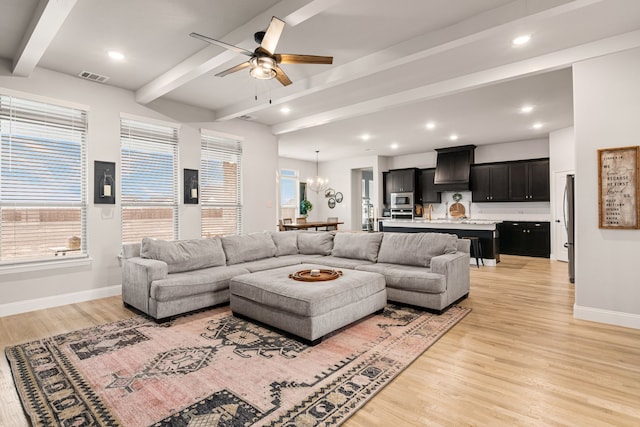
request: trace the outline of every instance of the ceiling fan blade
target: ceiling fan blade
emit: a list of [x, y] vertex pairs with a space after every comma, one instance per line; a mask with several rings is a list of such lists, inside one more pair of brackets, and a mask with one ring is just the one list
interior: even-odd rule
[[283, 86], [287, 86], [291, 84], [292, 82], [283, 70], [278, 66], [276, 66], [276, 78]]
[[215, 76], [219, 77], [223, 77], [227, 75], [241, 70], [249, 67], [250, 65], [249, 61], [245, 62], [237, 65], [226, 70], [220, 72], [215, 75]]
[[262, 41], [260, 47], [265, 50], [271, 55], [273, 55], [275, 51], [276, 47], [285, 25], [285, 22], [274, 16], [271, 21], [266, 31]]
[[213, 39], [203, 35], [193, 32], [189, 34], [190, 36], [208, 43], [219, 46], [224, 48], [250, 57], [254, 55], [254, 53], [245, 49], [232, 45], [226, 43], [218, 40]]
[[304, 54], [276, 54], [275, 57], [277, 63], [288, 64], [332, 64], [333, 60], [333, 57], [329, 56], [303, 55]]

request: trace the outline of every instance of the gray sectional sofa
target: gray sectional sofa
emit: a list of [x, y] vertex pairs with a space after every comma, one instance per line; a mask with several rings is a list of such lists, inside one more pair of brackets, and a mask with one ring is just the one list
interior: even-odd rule
[[122, 295], [124, 303], [160, 320], [199, 309], [230, 302], [229, 286], [231, 279], [240, 275], [306, 263], [338, 269], [349, 269], [378, 273], [384, 276], [387, 300], [421, 307], [431, 311], [440, 312], [468, 295], [470, 287], [469, 265], [470, 249], [468, 240], [458, 239], [456, 235], [433, 233], [367, 233], [302, 231], [298, 232], [265, 232], [243, 235], [175, 241], [165, 241], [146, 238], [139, 244], [123, 244]]

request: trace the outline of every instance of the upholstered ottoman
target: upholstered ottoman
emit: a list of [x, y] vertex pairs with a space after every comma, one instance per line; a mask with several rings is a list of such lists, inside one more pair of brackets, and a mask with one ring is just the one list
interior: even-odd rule
[[342, 276], [334, 280], [315, 282], [304, 282], [291, 279], [289, 275], [298, 271], [308, 269], [326, 269], [325, 265], [302, 264], [236, 276], [230, 282], [230, 306], [233, 313], [288, 332], [316, 344], [327, 334], [375, 312], [382, 310], [386, 304], [385, 278], [380, 274], [346, 269], [342, 270]]

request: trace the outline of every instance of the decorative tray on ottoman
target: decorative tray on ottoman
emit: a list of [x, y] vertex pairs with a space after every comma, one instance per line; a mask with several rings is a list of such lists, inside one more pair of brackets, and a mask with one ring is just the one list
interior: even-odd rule
[[309, 269], [305, 269], [296, 272], [289, 275], [289, 278], [299, 281], [312, 282], [333, 280], [336, 279], [342, 275], [342, 271], [338, 270], [328, 269], [319, 269], [317, 275], [312, 275], [313, 270]]

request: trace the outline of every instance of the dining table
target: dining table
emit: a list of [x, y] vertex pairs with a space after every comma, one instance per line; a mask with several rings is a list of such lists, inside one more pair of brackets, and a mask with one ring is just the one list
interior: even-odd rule
[[320, 228], [324, 228], [334, 226], [337, 231], [339, 224], [344, 224], [344, 222], [338, 221], [306, 221], [308, 222], [300, 223], [282, 224], [285, 230], [285, 231], [296, 230], [304, 230], [313, 229], [317, 230]]

